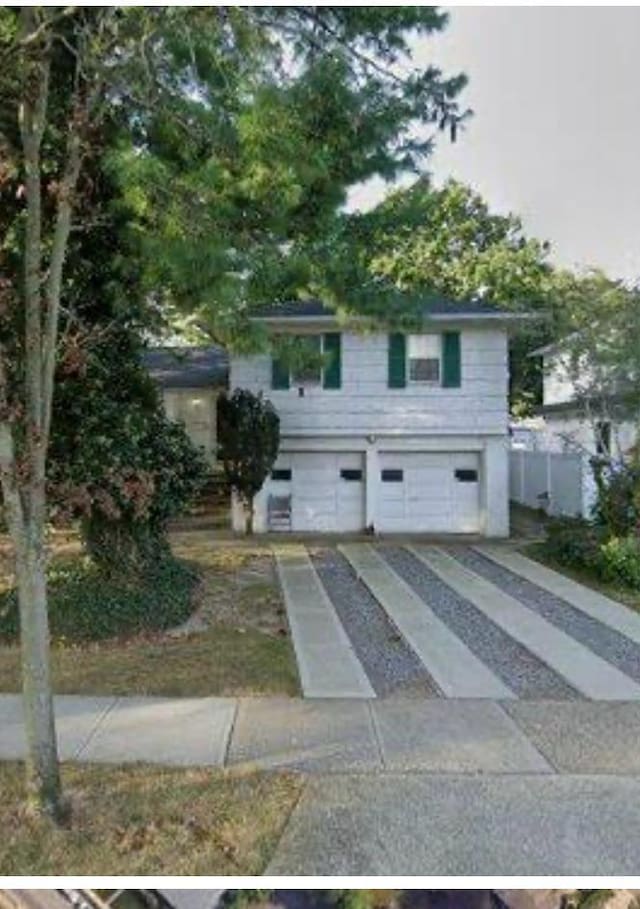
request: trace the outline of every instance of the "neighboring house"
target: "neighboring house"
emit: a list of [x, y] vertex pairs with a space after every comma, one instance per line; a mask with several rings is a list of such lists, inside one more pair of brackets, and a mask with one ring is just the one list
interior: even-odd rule
[[623, 419], [619, 415], [619, 407], [612, 406], [596, 409], [587, 417], [584, 405], [577, 401], [577, 390], [568, 365], [568, 354], [561, 344], [552, 344], [534, 351], [531, 356], [541, 356], [543, 364], [543, 402], [540, 412], [544, 419], [544, 449], [565, 452], [575, 451], [590, 455], [610, 455], [617, 459], [632, 447], [636, 440], [636, 422], [629, 417]]
[[191, 440], [204, 451], [208, 460], [212, 463], [216, 460], [216, 404], [218, 395], [226, 387], [228, 378], [228, 356], [223, 348], [216, 346], [203, 347], [174, 347], [152, 348], [145, 353], [144, 362], [150, 374], [160, 387], [166, 412], [169, 418], [183, 423]]
[[[356, 321], [341, 325], [333, 312], [317, 302], [287, 304], [262, 311], [259, 318], [272, 333], [312, 336], [325, 357], [325, 366], [296, 377], [271, 355], [231, 356], [229, 386], [262, 393], [272, 401], [281, 419], [281, 451], [270, 477], [256, 498], [255, 530], [288, 529], [295, 531], [337, 531], [477, 533], [499, 537], [508, 535], [508, 382], [507, 331], [516, 317], [480, 302], [430, 302], [421, 334], [366, 330]], [[233, 528], [242, 530], [245, 523], [241, 508], [234, 503]]]

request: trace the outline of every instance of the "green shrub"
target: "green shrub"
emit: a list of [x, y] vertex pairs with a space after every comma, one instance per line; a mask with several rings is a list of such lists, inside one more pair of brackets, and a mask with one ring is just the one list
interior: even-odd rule
[[544, 544], [545, 553], [562, 564], [575, 567], [592, 567], [597, 560], [603, 539], [602, 531], [585, 520], [576, 518], [562, 518], [553, 520], [547, 527], [547, 538]]
[[634, 536], [626, 537], [613, 537], [600, 547], [597, 562], [598, 573], [603, 580], [623, 585], [640, 591], [640, 539]]
[[[185, 621], [193, 610], [194, 591], [199, 577], [186, 563], [170, 558], [135, 577], [106, 575], [87, 557], [53, 563], [48, 573], [50, 630], [53, 641], [94, 641], [117, 637], [129, 637], [142, 632], [166, 630]], [[16, 590], [0, 594], [0, 640], [15, 641], [19, 635], [19, 617]]]
[[597, 489], [597, 501], [593, 511], [594, 521], [606, 530], [608, 536], [621, 537], [640, 532], [640, 466], [635, 460], [631, 464], [617, 465], [615, 469], [594, 458], [592, 462]]

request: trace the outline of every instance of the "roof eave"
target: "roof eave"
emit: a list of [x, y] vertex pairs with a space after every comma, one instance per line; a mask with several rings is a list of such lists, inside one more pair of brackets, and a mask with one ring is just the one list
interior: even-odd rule
[[[480, 313], [465, 312], [453, 313], [436, 313], [424, 315], [424, 321], [506, 321], [511, 322], [535, 320], [539, 318], [537, 314], [527, 313], [512, 313], [504, 312]], [[376, 317], [364, 316], [350, 316], [346, 318], [332, 315], [302, 315], [290, 316], [285, 315], [281, 316], [252, 316], [250, 321], [273, 324], [291, 323], [306, 324], [317, 322], [325, 324], [339, 322], [356, 322], [367, 321]]]

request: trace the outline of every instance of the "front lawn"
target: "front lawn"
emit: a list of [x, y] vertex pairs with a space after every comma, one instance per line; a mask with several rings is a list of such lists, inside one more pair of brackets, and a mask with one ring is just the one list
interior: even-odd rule
[[[139, 590], [116, 584], [110, 589], [100, 589], [97, 580], [84, 565], [81, 551], [66, 542], [62, 551], [54, 551], [52, 574], [65, 583], [52, 591], [51, 605], [53, 637], [52, 654], [54, 689], [57, 693], [123, 695], [199, 696], [299, 695], [297, 667], [289, 636], [285, 610], [270, 550], [257, 544], [235, 541], [217, 542], [208, 531], [177, 533], [172, 541], [178, 569]], [[0, 692], [20, 691], [20, 663], [18, 646], [7, 638], [0, 645]], [[143, 631], [131, 625], [131, 615], [143, 616]], [[106, 639], [105, 628], [114, 631], [121, 622], [123, 634]], [[159, 619], [153, 612], [155, 603], [162, 614], [161, 627], [169, 630], [157, 631]], [[5, 593], [0, 596], [7, 603], [9, 582], [5, 560]], [[101, 616], [94, 599], [97, 595], [108, 615]], [[71, 618], [78, 613], [77, 629]]]
[[226, 771], [166, 769], [143, 765], [121, 768], [64, 766], [63, 775], [66, 794], [71, 797], [73, 817], [69, 829], [56, 829], [48, 822], [28, 815], [24, 808], [23, 767], [16, 764], [0, 764], [0, 875], [154, 875], [256, 875], [264, 871], [303, 788], [303, 777], [289, 773], [237, 774]]
[[[249, 629], [245, 631], [221, 625], [203, 632], [177, 638], [159, 637], [155, 640], [140, 638], [129, 641], [69, 647], [59, 645], [52, 648], [53, 680], [55, 692], [61, 694], [197, 696], [297, 695], [299, 691], [296, 665], [288, 640], [271, 637]], [[20, 664], [18, 647], [0, 647], [0, 692], [16, 692], [20, 690]]]
[[567, 565], [552, 557], [545, 544], [536, 542], [521, 547], [520, 551], [525, 555], [558, 572], [576, 581], [628, 606], [636, 611], [640, 611], [640, 593], [623, 585], [604, 582], [588, 569]]

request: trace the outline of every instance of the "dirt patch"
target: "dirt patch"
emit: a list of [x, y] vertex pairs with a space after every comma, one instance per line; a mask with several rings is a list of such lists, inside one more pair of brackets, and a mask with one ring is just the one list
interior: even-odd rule
[[272, 636], [288, 636], [286, 611], [276, 572], [275, 560], [270, 550], [263, 545], [229, 541], [216, 543], [209, 534], [196, 533], [190, 534], [175, 534], [173, 541], [173, 550], [175, 554], [192, 562], [199, 570], [202, 578], [198, 594], [198, 603], [195, 613], [181, 631], [195, 632], [220, 623], [240, 629], [253, 629]]

